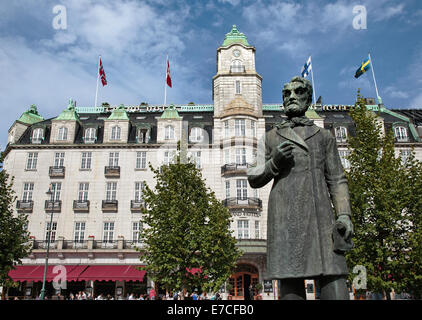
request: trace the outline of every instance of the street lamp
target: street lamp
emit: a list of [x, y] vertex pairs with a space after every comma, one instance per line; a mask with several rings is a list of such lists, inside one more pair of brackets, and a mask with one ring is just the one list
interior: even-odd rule
[[[53, 214], [53, 210], [51, 210], [50, 225], [47, 238], [47, 246], [45, 262], [44, 270], [43, 281], [40, 297], [40, 300], [44, 300], [45, 294], [45, 288], [46, 278], [48, 263], [48, 258], [49, 252], [50, 242], [52, 227]], [[51, 185], [46, 193], [49, 197], [51, 199], [52, 192], [51, 189]]]

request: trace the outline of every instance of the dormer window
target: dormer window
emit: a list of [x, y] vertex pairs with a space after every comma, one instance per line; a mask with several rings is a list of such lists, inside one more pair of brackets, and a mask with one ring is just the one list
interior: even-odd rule
[[87, 128], [86, 130], [85, 128], [84, 142], [87, 143], [94, 143], [96, 140], [96, 129], [94, 128]]
[[68, 129], [65, 127], [60, 127], [58, 131], [58, 135], [57, 140], [67, 140], [68, 133]]
[[202, 128], [196, 127], [195, 127], [191, 129], [190, 136], [190, 141], [193, 142], [201, 142], [203, 139], [203, 132]]
[[340, 126], [342, 127], [336, 127], [335, 130], [335, 134], [336, 140], [338, 143], [342, 143], [346, 142], [347, 138], [347, 129], [348, 128]]
[[394, 128], [394, 134], [397, 141], [398, 142], [404, 142], [408, 141], [407, 129], [405, 127], [401, 126], [398, 126]]
[[120, 126], [113, 126], [111, 129], [111, 140], [120, 140], [121, 138], [121, 130]]
[[149, 141], [149, 129], [145, 128], [139, 128], [137, 132], [137, 142], [140, 143], [148, 143]]
[[245, 72], [245, 68], [241, 60], [235, 59], [237, 60], [233, 60], [231, 66], [231, 72], [234, 73], [241, 73]]
[[175, 136], [174, 127], [170, 125], [169, 125], [165, 127], [165, 140], [171, 140], [175, 139]]
[[33, 130], [32, 137], [32, 143], [36, 144], [40, 144], [44, 138], [44, 130], [41, 128], [37, 128]]

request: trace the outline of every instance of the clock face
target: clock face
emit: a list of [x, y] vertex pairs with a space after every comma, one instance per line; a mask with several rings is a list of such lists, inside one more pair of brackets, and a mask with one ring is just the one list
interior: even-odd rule
[[235, 57], [239, 57], [240, 55], [240, 51], [237, 49], [236, 48], [233, 52], [233, 54]]

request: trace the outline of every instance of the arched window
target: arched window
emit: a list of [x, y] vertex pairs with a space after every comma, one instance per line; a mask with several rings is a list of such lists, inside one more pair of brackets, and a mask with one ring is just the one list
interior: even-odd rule
[[190, 141], [193, 142], [201, 142], [203, 139], [203, 132], [202, 128], [196, 127], [195, 127], [191, 129], [190, 136]]
[[233, 60], [231, 66], [231, 72], [234, 73], [240, 73], [245, 72], [245, 68], [241, 60], [235, 59], [237, 60]]
[[175, 139], [175, 136], [174, 127], [170, 125], [169, 125], [165, 127], [165, 140], [171, 140]]
[[398, 126], [394, 128], [394, 133], [395, 137], [399, 143], [400, 142], [408, 141], [407, 129], [405, 127], [401, 126]]
[[113, 126], [111, 132], [111, 140], [120, 140], [121, 132], [121, 128], [118, 126]]
[[347, 138], [347, 129], [348, 128], [340, 126], [342, 127], [336, 127], [335, 129], [335, 133], [336, 141], [342, 143], [342, 142], [346, 142]]
[[145, 128], [139, 128], [137, 132], [137, 142], [140, 143], [148, 143], [149, 141], [149, 129]]
[[58, 132], [58, 136], [57, 140], [67, 140], [67, 136], [68, 130], [66, 127], [62, 127], [60, 128], [59, 128]]
[[84, 142], [87, 143], [94, 143], [96, 139], [96, 129], [94, 128], [87, 128], [85, 131]]
[[44, 130], [41, 128], [37, 128], [33, 130], [32, 137], [32, 143], [37, 144], [41, 143], [44, 137], [43, 138]]

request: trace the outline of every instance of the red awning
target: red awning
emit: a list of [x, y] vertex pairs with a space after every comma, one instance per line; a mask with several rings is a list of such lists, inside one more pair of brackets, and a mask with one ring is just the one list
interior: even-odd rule
[[[89, 266], [85, 265], [62, 265], [58, 266], [50, 265], [47, 268], [46, 281], [51, 282], [56, 277], [68, 281], [78, 281], [78, 276]], [[10, 277], [15, 281], [31, 281], [38, 282], [43, 281], [44, 271], [44, 265], [30, 266], [25, 265], [23, 266], [17, 266], [16, 269], [9, 272]]]
[[95, 265], [93, 266], [89, 266], [78, 278], [79, 281], [85, 280], [112, 281], [142, 281], [147, 271], [136, 269], [136, 266], [128, 265]]

